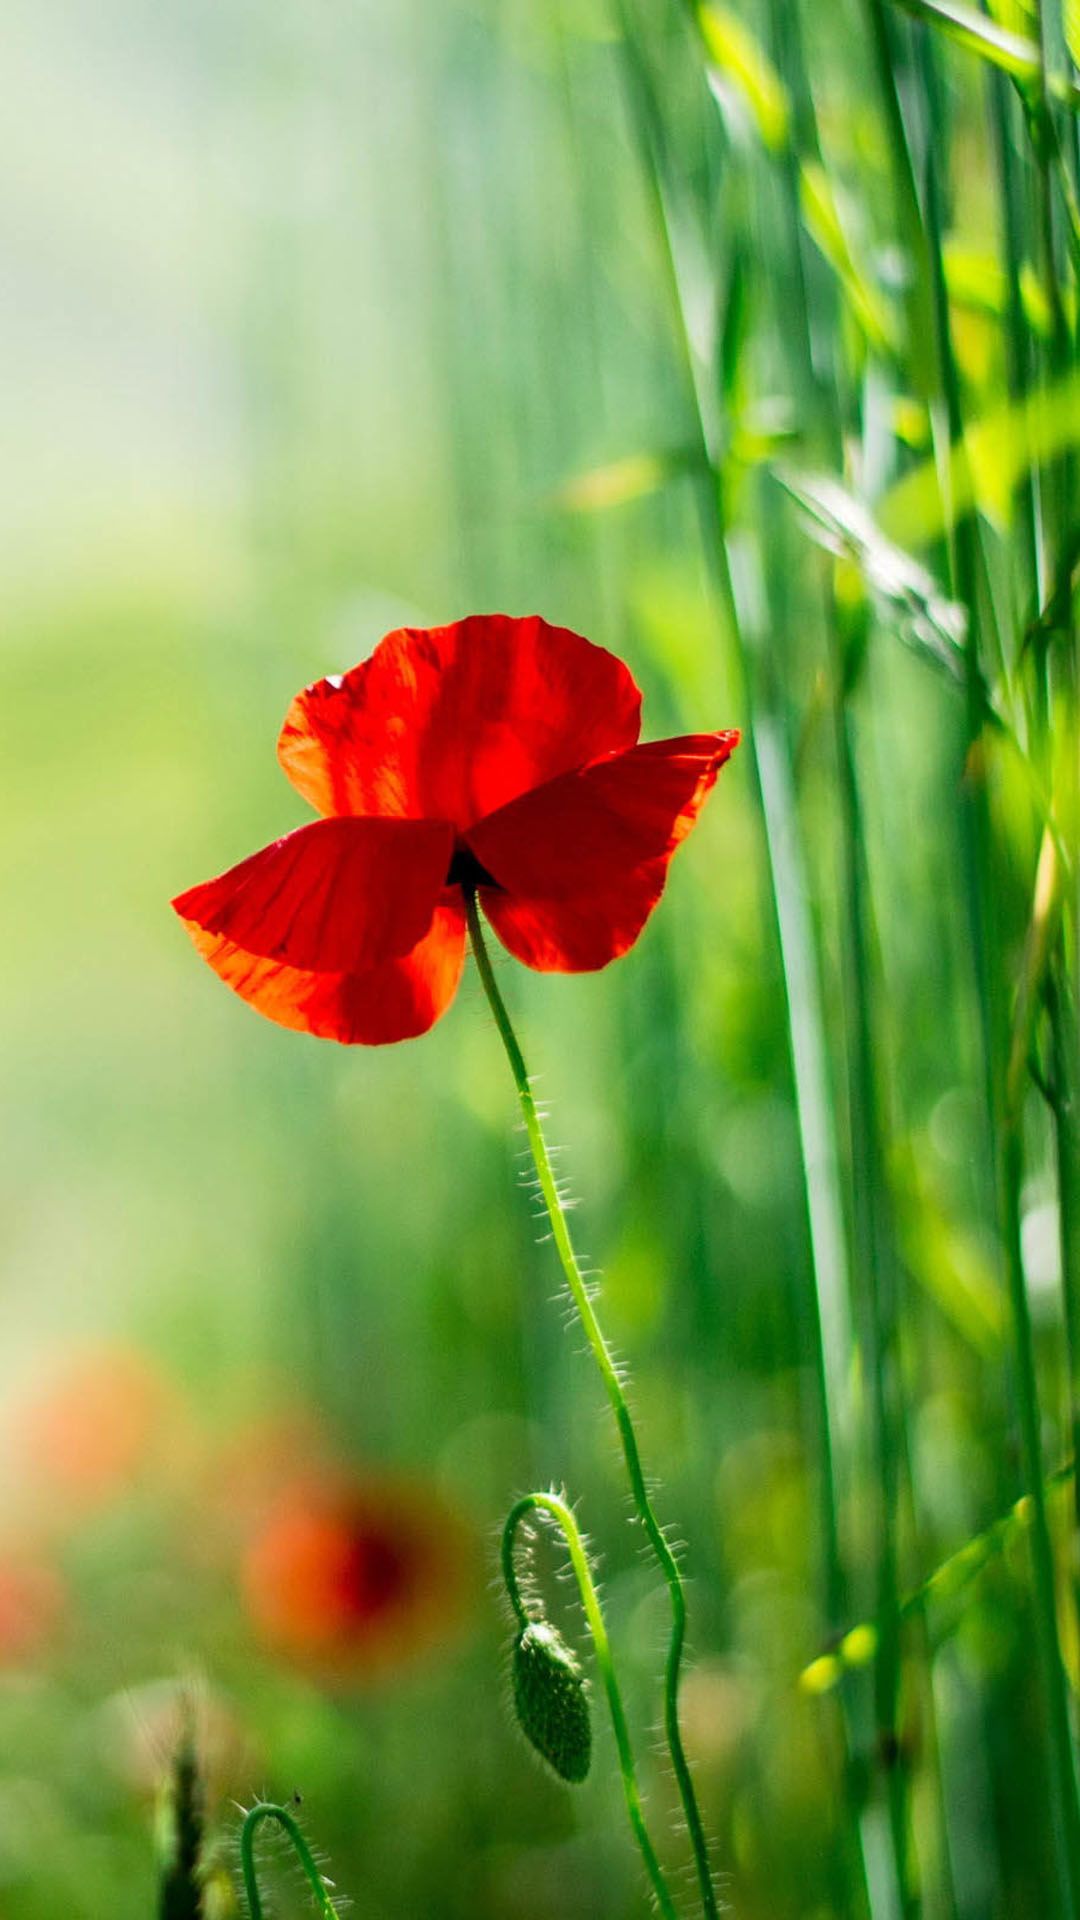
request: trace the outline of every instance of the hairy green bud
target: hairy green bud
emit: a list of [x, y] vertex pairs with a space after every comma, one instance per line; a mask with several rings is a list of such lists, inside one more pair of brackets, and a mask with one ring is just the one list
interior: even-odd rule
[[531, 1621], [521, 1630], [514, 1643], [512, 1662], [513, 1699], [518, 1722], [529, 1741], [558, 1775], [567, 1782], [581, 1783], [588, 1774], [591, 1758], [591, 1723], [585, 1679], [578, 1660], [556, 1629], [544, 1621]]

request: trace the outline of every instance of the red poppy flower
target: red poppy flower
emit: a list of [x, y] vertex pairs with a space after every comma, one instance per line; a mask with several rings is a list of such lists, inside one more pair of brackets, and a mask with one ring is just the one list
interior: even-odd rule
[[509, 952], [539, 971], [600, 969], [632, 946], [662, 892], [671, 855], [689, 830], [739, 734], [728, 730], [639, 745], [640, 692], [624, 663], [579, 635], [539, 619], [477, 615], [442, 628], [393, 631], [350, 673], [317, 681], [292, 702], [278, 743], [279, 759], [292, 782], [323, 816], [172, 902], [202, 955], [239, 996], [282, 1025], [345, 1042], [381, 1043], [423, 1033], [447, 1010], [462, 972], [466, 937], [464, 891], [476, 888], [487, 919]]

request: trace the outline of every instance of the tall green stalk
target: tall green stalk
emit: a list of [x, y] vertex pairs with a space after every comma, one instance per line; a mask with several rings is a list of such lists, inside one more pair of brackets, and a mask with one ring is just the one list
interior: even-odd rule
[[[1080, 1145], [1077, 1134], [1080, 1081], [1076, 1009], [1080, 983], [1080, 877], [1076, 869], [1080, 823], [1080, 667], [1072, 581], [1077, 539], [1074, 503], [1077, 460], [1068, 453], [1041, 477], [1044, 511], [1044, 600], [1052, 599], [1058, 612], [1039, 639], [1035, 667], [1043, 693], [1044, 732], [1039, 743], [1043, 776], [1072, 854], [1072, 869], [1064, 878], [1069, 910], [1061, 914], [1049, 963], [1045, 993], [1050, 1029], [1061, 1273], [1065, 1326], [1070, 1426], [1075, 1450], [1080, 1436]], [[1067, 194], [1073, 191], [1070, 174], [1054, 164], [1059, 155], [1052, 90], [1053, 68], [1064, 51], [1042, 1], [1036, 0], [1034, 17], [1040, 54], [1040, 101], [1028, 121], [1038, 182], [1041, 278], [1051, 318], [1051, 335], [1046, 351], [1046, 373], [1051, 385], [1065, 377], [1076, 360], [1076, 337], [1066, 315], [1054, 218], [1055, 180]], [[1064, 717], [1068, 745], [1055, 767], [1054, 696]], [[1080, 1615], [1080, 1533], [1072, 1544], [1074, 1590]], [[1076, 1512], [1080, 1525], [1080, 1490], [1076, 1491]]]
[[656, 1515], [641, 1463], [639, 1447], [620, 1372], [601, 1329], [586, 1280], [574, 1248], [524, 1058], [491, 965], [474, 891], [466, 894], [468, 928], [475, 961], [509, 1063], [544, 1204], [550, 1222], [554, 1244], [573, 1301], [614, 1414], [635, 1508], [668, 1588], [672, 1623], [665, 1669], [664, 1702], [665, 1734], [693, 1853], [705, 1920], [719, 1919], [703, 1824], [683, 1743], [679, 1717], [679, 1688], [687, 1625], [687, 1606], [684, 1586], [677, 1560]]

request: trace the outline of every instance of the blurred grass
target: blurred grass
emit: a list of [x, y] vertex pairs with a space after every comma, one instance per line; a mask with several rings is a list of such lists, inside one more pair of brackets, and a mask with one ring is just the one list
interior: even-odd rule
[[[0, 1731], [0, 1908], [6, 1920], [145, 1915], [154, 1899], [150, 1807], [171, 1758], [161, 1687], [200, 1672], [213, 1725], [212, 1808], [296, 1788], [360, 1912], [618, 1916], [643, 1906], [605, 1729], [591, 1782], [572, 1800], [536, 1771], [500, 1702], [505, 1621], [484, 1583], [510, 1494], [564, 1478], [588, 1515], [657, 1830], [672, 1794], [650, 1747], [663, 1602], [638, 1559], [587, 1365], [567, 1354], [548, 1249], [536, 1246], [497, 1048], [475, 981], [424, 1045], [346, 1055], [260, 1024], [193, 965], [165, 901], [303, 817], [272, 756], [280, 715], [302, 681], [360, 658], [387, 627], [485, 607], [543, 611], [623, 653], [645, 688], [647, 731], [754, 723], [640, 947], [608, 974], [565, 981], [503, 970], [555, 1127], [668, 1512], [686, 1537], [695, 1655], [683, 1709], [726, 1895], [742, 1916], [1014, 1916], [1068, 1912], [1068, 1807], [1054, 1864], [1053, 1629], [1076, 1710], [1075, 1518], [1050, 1498], [1054, 1620], [1032, 1586], [1031, 1527], [997, 1527], [1031, 1486], [1016, 1393], [1017, 1321], [1029, 1313], [1043, 1472], [1071, 1453], [1076, 1412], [1076, 845], [1073, 128], [1057, 104], [1072, 77], [1055, 8], [997, 4], [953, 34], [883, 5], [532, 5], [516, 0], [161, 12], [115, 0], [85, 17], [16, 4], [0, 212], [5, 248], [0, 704], [5, 1313], [0, 1600]], [[255, 1636], [236, 1568], [251, 1520], [237, 1459], [283, 1480], [310, 1449], [355, 1472], [426, 1478], [464, 1519], [474, 1576], [444, 1638], [377, 1680], [299, 1669]], [[139, 1349], [162, 1395], [144, 1440], [92, 1500], [42, 1459], [33, 1414], [79, 1352]], [[887, 1648], [813, 1698], [798, 1677], [865, 1620]], [[1046, 824], [1061, 848], [1060, 898], [1044, 942], [1028, 937]], [[1040, 44], [1052, 85], [1023, 53], [1024, 98], [970, 38]], [[996, 1545], [959, 1595], [930, 1577], [990, 1529]], [[1014, 1017], [1025, 1003], [1031, 1036], [1005, 1108]], [[1013, 1142], [1006, 1211], [991, 1135]]]

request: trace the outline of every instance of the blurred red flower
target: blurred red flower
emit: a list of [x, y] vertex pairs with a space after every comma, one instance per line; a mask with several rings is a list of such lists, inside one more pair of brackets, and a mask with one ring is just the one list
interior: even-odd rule
[[23, 1665], [37, 1654], [56, 1628], [65, 1607], [65, 1592], [59, 1577], [49, 1565], [16, 1551], [0, 1550], [0, 1667], [15, 1667]]
[[408, 628], [391, 633], [351, 672], [317, 681], [292, 702], [278, 743], [279, 760], [299, 791], [323, 816], [172, 902], [200, 952], [228, 985], [260, 1012], [286, 1026], [345, 1042], [388, 1043], [427, 1031], [451, 1003], [463, 966], [466, 931], [463, 891], [477, 888], [487, 919], [510, 952], [536, 970], [573, 972], [599, 969], [631, 947], [661, 895], [671, 854], [693, 825], [720, 768], [739, 740], [732, 730], [639, 745], [641, 695], [627, 667], [609, 652], [542, 619], [487, 615], [428, 630]]
[[81, 1506], [93, 1506], [131, 1484], [143, 1466], [171, 1405], [167, 1388], [147, 1359], [134, 1348], [92, 1348], [71, 1357], [23, 1409], [19, 1419], [20, 1450], [28, 1467], [55, 1490]]
[[468, 1582], [470, 1556], [463, 1526], [435, 1491], [394, 1479], [346, 1481], [301, 1479], [284, 1488], [249, 1543], [243, 1559], [242, 1585], [249, 1616], [267, 1644], [279, 1653], [340, 1675], [370, 1677], [441, 1641], [459, 1624]]

